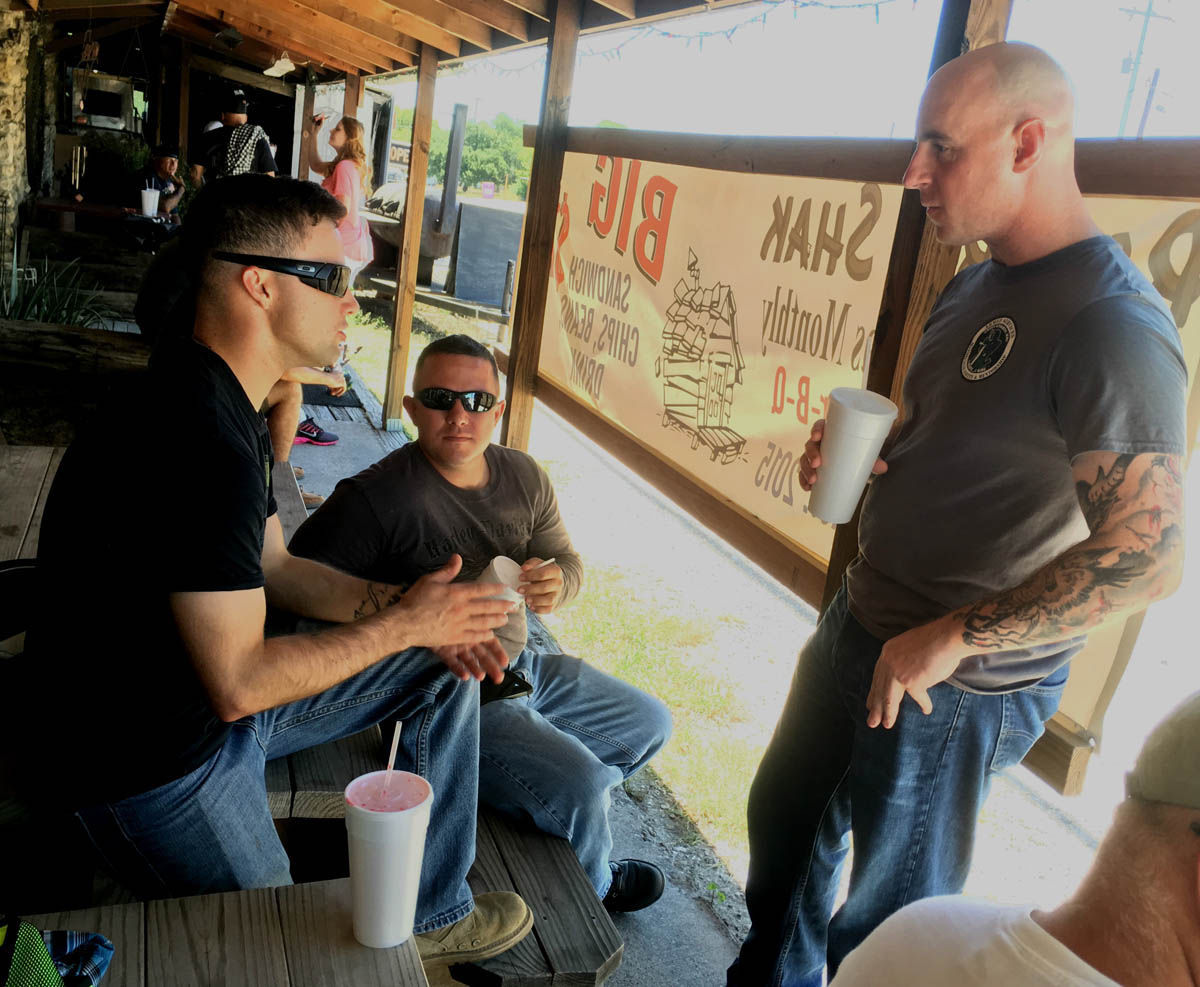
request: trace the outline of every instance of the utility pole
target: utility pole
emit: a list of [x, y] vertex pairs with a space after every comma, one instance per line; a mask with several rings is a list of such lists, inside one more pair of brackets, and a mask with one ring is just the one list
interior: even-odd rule
[[1160, 68], [1156, 67], [1151, 81], [1145, 105], [1137, 133], [1137, 139], [1142, 140], [1153, 103], [1160, 75]]
[[1120, 8], [1120, 11], [1126, 13], [1132, 18], [1136, 16], [1144, 19], [1137, 49], [1131, 69], [1131, 78], [1124, 104], [1117, 137], [1124, 137], [1129, 114], [1138, 76], [1149, 25], [1151, 19], [1174, 20], [1164, 15], [1153, 13], [1153, 0], [1147, 0], [1147, 6], [1145, 10], [1136, 10], [1129, 8]]

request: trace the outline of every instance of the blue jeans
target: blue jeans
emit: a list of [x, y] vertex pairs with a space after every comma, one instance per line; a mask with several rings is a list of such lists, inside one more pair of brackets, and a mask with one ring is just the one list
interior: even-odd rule
[[483, 803], [507, 815], [531, 820], [538, 829], [569, 841], [600, 898], [604, 896], [612, 879], [608, 863], [612, 842], [608, 819], [611, 789], [641, 768], [665, 743], [671, 731], [670, 713], [662, 702], [623, 681], [591, 667], [575, 657], [558, 654], [540, 654], [526, 648], [511, 665], [534, 687], [530, 696], [493, 701], [480, 708], [479, 792]]
[[[730, 987], [819, 987], [827, 963], [831, 979], [841, 960], [883, 920], [909, 902], [933, 895], [961, 892], [970, 864], [976, 819], [987, 792], [991, 773], [1021, 761], [1058, 705], [1068, 668], [1063, 667], [1037, 685], [1009, 694], [979, 695], [942, 682], [928, 691], [934, 708], [928, 717], [906, 696], [892, 730], [866, 728], [866, 699], [881, 646], [849, 613], [844, 588], [834, 599], [799, 658], [789, 696], [750, 790], [748, 813], [751, 859], [746, 893], [752, 928], [727, 976]], [[851, 831], [855, 841], [848, 901], [830, 918]]]
[[396, 765], [429, 779], [434, 791], [419, 892], [415, 931], [424, 932], [450, 924], [471, 912], [474, 903], [465, 878], [475, 856], [479, 693], [476, 684], [459, 682], [429, 651], [414, 648], [389, 657], [320, 694], [237, 720], [224, 746], [193, 772], [158, 788], [117, 802], [89, 807], [76, 813], [89, 837], [113, 872], [135, 891], [149, 898], [291, 884], [288, 858], [278, 838], [267, 804], [264, 771], [265, 762], [354, 734], [379, 722], [389, 737], [394, 719], [405, 721]]

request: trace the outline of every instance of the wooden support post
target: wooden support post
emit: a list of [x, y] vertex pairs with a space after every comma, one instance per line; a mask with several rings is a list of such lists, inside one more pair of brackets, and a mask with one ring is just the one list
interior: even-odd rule
[[188, 153], [189, 110], [190, 94], [190, 56], [191, 46], [186, 42], [182, 42], [179, 63], [179, 137], [178, 141], [181, 158], [187, 161]]
[[399, 254], [396, 278], [397, 285], [391, 346], [382, 415], [384, 428], [389, 431], [402, 430], [401, 415], [411, 337], [411, 325], [414, 305], [432, 124], [432, 116], [437, 63], [436, 49], [422, 42], [419, 58], [417, 94], [411, 137], [411, 146], [403, 226], [403, 242]]
[[315, 109], [315, 85], [305, 84], [301, 117], [302, 134], [300, 143], [296, 172], [298, 179], [307, 180], [310, 176], [310, 170], [309, 163], [313, 146], [317, 138], [312, 122]]
[[358, 119], [358, 108], [362, 100], [364, 83], [361, 75], [347, 73], [345, 77], [343, 115]]
[[527, 449], [532, 419], [554, 234], [558, 211], [558, 199], [567, 139], [567, 128], [577, 44], [581, 25], [582, 0], [557, 0], [551, 15], [547, 63], [540, 120], [536, 140], [522, 242], [518, 287], [512, 323], [513, 328], [502, 442], [512, 448]]
[[[940, 244], [933, 230], [927, 226], [917, 192], [908, 189], [902, 201], [872, 353], [867, 387], [888, 396], [903, 409], [903, 382], [926, 321], [938, 296], [953, 275], [960, 251]], [[935, 41], [929, 75], [963, 52], [964, 44], [971, 49], [1004, 40], [1011, 10], [1011, 0], [945, 0]], [[861, 505], [849, 522], [837, 527], [829, 561], [821, 605], [822, 612], [840, 589], [845, 569], [858, 554], [858, 528]]]

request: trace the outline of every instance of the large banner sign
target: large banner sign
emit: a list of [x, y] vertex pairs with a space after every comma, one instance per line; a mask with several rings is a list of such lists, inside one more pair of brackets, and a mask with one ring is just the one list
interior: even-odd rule
[[567, 153], [564, 167], [540, 363], [541, 371], [686, 472], [822, 560], [828, 559], [834, 529], [807, 514], [807, 495], [798, 487], [796, 466], [813, 423], [823, 416], [828, 395], [835, 386], [863, 386], [900, 202], [901, 188], [870, 183], [729, 173], [628, 159]]

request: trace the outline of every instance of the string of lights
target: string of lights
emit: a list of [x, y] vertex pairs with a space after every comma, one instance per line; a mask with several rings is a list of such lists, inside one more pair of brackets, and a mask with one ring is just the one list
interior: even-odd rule
[[[601, 58], [607, 61], [619, 61], [625, 47], [653, 36], [683, 42], [688, 48], [694, 41], [702, 51], [705, 40], [722, 39], [731, 44], [738, 31], [757, 24], [765, 31], [769, 18], [781, 11], [790, 10], [795, 19], [803, 9], [818, 9], [828, 11], [873, 10], [876, 25], [880, 21], [880, 8], [895, 4], [897, 0], [789, 0], [761, 0], [765, 9], [727, 27], [713, 30], [673, 31], [651, 24], [633, 28], [620, 42], [602, 47], [581, 42], [577, 58]], [[520, 76], [531, 70], [545, 71], [545, 50], [521, 64], [513, 66], [497, 64], [495, 59], [485, 59], [458, 65], [451, 69], [443, 68], [440, 72], [457, 75], [474, 73], [482, 69], [498, 77]], [[714, 10], [700, 16], [707, 17], [718, 15], [724, 11]]]

